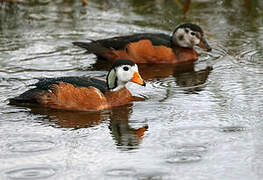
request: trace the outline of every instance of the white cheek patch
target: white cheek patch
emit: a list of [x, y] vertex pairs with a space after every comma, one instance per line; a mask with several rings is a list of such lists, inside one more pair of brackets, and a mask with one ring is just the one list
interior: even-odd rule
[[185, 43], [187, 46], [185, 47], [192, 47], [192, 39], [189, 34], [185, 33], [184, 39]]
[[[120, 66], [119, 68], [118, 66], [117, 73], [118, 80], [119, 80], [123, 82], [127, 82], [132, 78], [133, 74], [132, 66], [131, 68], [129, 65], [129, 70], [127, 71], [123, 70], [123, 68], [124, 66]], [[128, 65], [124, 65], [126, 66]]]
[[178, 37], [179, 36], [183, 36], [185, 34], [185, 30], [181, 28], [179, 28], [176, 32], [176, 36]]
[[194, 39], [194, 44], [197, 45], [200, 43], [200, 39], [196, 37]]
[[191, 43], [189, 35], [186, 33], [184, 29], [180, 28], [175, 32], [175, 36], [172, 38], [174, 38], [174, 42], [175, 42], [181, 47], [190, 47], [192, 46]]

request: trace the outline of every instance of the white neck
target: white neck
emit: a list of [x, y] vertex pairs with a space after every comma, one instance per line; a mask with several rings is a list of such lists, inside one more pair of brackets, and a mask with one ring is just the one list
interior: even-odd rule
[[123, 82], [118, 80], [117, 83], [117, 87], [113, 89], [110, 90], [112, 91], [117, 91], [125, 87], [125, 86], [127, 82]]

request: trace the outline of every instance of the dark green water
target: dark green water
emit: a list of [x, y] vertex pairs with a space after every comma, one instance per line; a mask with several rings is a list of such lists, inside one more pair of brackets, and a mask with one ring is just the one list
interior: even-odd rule
[[[112, 1], [90, 0], [87, 6], [82, 7], [81, 2], [40, 0], [25, 0], [25, 3], [0, 3], [0, 151], [0, 179], [52, 179], [61, 180], [108, 179], [179, 179], [183, 180], [198, 179], [242, 180], [253, 179], [263, 179], [263, 111], [263, 20], [263, 4], [260, 0], [256, 1], [239, 0], [225, 1], [196, 0], [191, 2], [189, 9], [185, 6], [185, 15], [183, 11], [184, 4], [177, 0], [157, 0], [153, 1], [129, 0], [116, 0]], [[146, 88], [131, 84], [127, 85], [133, 95], [144, 97], [146, 101], [139, 101], [130, 106], [99, 112], [66, 112], [40, 108], [30, 108], [9, 106], [7, 99], [15, 96], [29, 89], [29, 85], [41, 77], [74, 76], [88, 75], [105, 77], [109, 64], [96, 61], [96, 57], [71, 44], [72, 41], [103, 38], [141, 32], [158, 32], [171, 33], [176, 25], [183, 22], [197, 22], [204, 30], [210, 44], [214, 50], [209, 54], [201, 52], [200, 58], [193, 66], [177, 67], [140, 67], [147, 83]]]

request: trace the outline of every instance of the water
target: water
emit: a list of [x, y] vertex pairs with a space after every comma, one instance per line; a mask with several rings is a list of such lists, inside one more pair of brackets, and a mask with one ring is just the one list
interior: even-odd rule
[[[263, 43], [262, 1], [192, 1], [189, 7], [177, 1], [138, 1], [134, 0], [120, 1], [88, 1], [88, 6], [82, 7], [80, 2], [39, 0], [20, 3], [0, 3], [0, 122], [0, 179], [64, 179], [185, 179], [263, 179], [262, 139], [263, 73], [262, 53]], [[130, 83], [128, 87], [134, 95], [146, 99], [142, 101], [137, 101], [132, 105], [99, 112], [68, 112], [36, 107], [17, 107], [8, 105], [7, 99], [15, 96], [29, 89], [29, 85], [41, 77], [70, 76], [92, 75], [104, 78], [110, 65], [97, 59], [94, 55], [85, 53], [83, 49], [72, 46], [71, 41], [103, 38], [141, 32], [161, 32], [170, 33], [177, 24], [190, 21], [198, 23], [202, 26], [214, 51], [208, 54], [200, 51], [201, 55], [196, 63], [183, 66], [154, 66], [140, 65], [140, 72], [148, 84], [145, 88]]]

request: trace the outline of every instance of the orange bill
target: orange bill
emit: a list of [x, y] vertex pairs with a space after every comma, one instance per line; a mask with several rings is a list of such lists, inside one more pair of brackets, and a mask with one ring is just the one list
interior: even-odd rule
[[131, 82], [137, 83], [138, 84], [143, 86], [147, 85], [145, 83], [138, 72], [134, 72], [133, 79], [132, 77]]
[[204, 37], [202, 37], [199, 44], [198, 45], [200, 48], [208, 52], [210, 52], [212, 49], [207, 42]]

